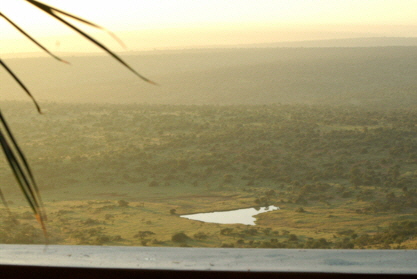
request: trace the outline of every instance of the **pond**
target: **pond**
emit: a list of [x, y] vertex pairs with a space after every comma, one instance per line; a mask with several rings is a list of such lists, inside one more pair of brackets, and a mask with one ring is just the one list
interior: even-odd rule
[[280, 208], [272, 205], [267, 207], [253, 208], [249, 208], [227, 211], [223, 211], [206, 213], [202, 213], [186, 215], [181, 215], [180, 217], [209, 223], [230, 224], [236, 224], [255, 225], [256, 218], [253, 216], [263, 213], [276, 210]]

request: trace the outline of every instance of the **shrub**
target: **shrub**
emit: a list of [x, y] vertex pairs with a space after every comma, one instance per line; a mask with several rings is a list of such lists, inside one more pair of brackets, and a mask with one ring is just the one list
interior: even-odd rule
[[198, 240], [200, 240], [207, 239], [208, 237], [208, 235], [203, 232], [199, 232], [195, 234], [194, 233], [194, 238]]
[[233, 232], [233, 228], [225, 228], [221, 230], [220, 233], [222, 235], [229, 235]]
[[119, 206], [122, 207], [128, 207], [129, 203], [127, 201], [123, 200], [119, 200], [118, 203]]
[[111, 240], [114, 241], [121, 241], [122, 239], [123, 238], [119, 235], [116, 235], [112, 237]]
[[306, 212], [303, 207], [300, 207], [295, 210], [295, 211], [299, 213], [303, 213]]
[[164, 244], [162, 243], [164, 242], [157, 239], [152, 239], [152, 244], [156, 245], [160, 244]]
[[288, 238], [289, 241], [298, 241], [298, 237], [294, 234], [290, 234]]
[[92, 242], [92, 244], [99, 245], [101, 245], [105, 243], [110, 241], [110, 237], [106, 235], [100, 235], [96, 237]]
[[139, 238], [143, 239], [151, 235], [155, 235], [155, 233], [151, 231], [139, 231], [136, 235], [132, 236], [135, 238]]
[[249, 228], [251, 229], [246, 229], [242, 231], [243, 234], [247, 236], [250, 235], [248, 236], [253, 236], [258, 234], [258, 230], [255, 228]]
[[340, 249], [353, 249], [354, 247], [354, 243], [347, 237], [342, 240], [335, 243], [335, 248]]
[[177, 242], [185, 242], [190, 239], [185, 233], [181, 232], [180, 233], [176, 233], [171, 237], [172, 241]]
[[105, 220], [107, 220], [114, 219], [114, 215], [112, 214], [106, 214], [105, 216]]

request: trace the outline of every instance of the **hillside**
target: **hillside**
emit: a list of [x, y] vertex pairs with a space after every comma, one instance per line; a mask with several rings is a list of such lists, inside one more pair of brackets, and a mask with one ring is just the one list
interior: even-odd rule
[[[182, 104], [267, 104], [272, 103], [295, 104], [349, 104], [384, 107], [414, 106], [417, 101], [417, 47], [411, 46], [397, 47], [277, 48], [212, 49], [133, 53], [123, 57], [143, 74], [161, 84], [160, 86], [153, 86], [143, 83], [107, 56], [66, 57], [73, 64], [70, 66], [58, 63], [50, 58], [38, 58], [10, 59], [6, 61], [32, 90], [39, 100], [46, 101], [75, 102]], [[6, 73], [2, 72], [2, 99], [26, 99], [21, 90]]]

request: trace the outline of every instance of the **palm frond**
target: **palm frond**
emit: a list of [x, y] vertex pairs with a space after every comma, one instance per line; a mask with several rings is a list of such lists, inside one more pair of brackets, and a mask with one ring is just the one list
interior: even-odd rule
[[[41, 225], [46, 241], [47, 239], [47, 231], [45, 225], [46, 219], [46, 215], [38, 188], [27, 161], [23, 153], [17, 143], [7, 123], [0, 110], [0, 144], [7, 160], [18, 183], [37, 220]], [[156, 83], [141, 75], [122, 59], [104, 45], [83, 31], [67, 21], [62, 16], [68, 17], [87, 25], [100, 29], [108, 33], [123, 46], [125, 45], [111, 32], [96, 24], [35, 0], [24, 0], [38, 8], [62, 23], [82, 36], [106, 52], [111, 56], [141, 79], [152, 84], [157, 85]], [[2, 17], [28, 39], [54, 58], [62, 62], [69, 63], [52, 53], [11, 20], [2, 13], [0, 13], [0, 17]], [[40, 114], [42, 110], [29, 90], [11, 69], [0, 59], [0, 64], [13, 78], [33, 101]], [[0, 191], [0, 199], [10, 213], [9, 208], [1, 190]]]
[[34, 0], [25, 0], [35, 6], [56, 19], [75, 31], [106, 52], [120, 63], [123, 65], [140, 78], [145, 81], [152, 84], [157, 85], [156, 83], [140, 74], [129, 65], [117, 55], [106, 47], [106, 46], [101, 43], [83, 31], [67, 21], [63, 18], [58, 15], [61, 14], [72, 18], [85, 24], [104, 30], [104, 28], [95, 24], [80, 18], [59, 10], [50, 6], [39, 2]]
[[31, 41], [51, 56], [59, 61], [69, 64], [69, 62], [60, 58], [59, 57], [55, 55], [42, 45], [32, 37], [26, 32], [22, 29], [10, 19], [7, 17], [2, 13], [0, 13], [1, 18], [2, 17], [14, 27], [21, 33]]
[[[47, 238], [46, 228], [45, 226], [46, 216], [40, 194], [36, 183], [28, 163], [23, 153], [17, 143], [5, 119], [0, 110], [0, 144], [8, 162], [18, 183], [38, 222], [40, 223], [45, 236]], [[3, 202], [5, 201], [3, 197]]]
[[31, 2], [36, 2], [42, 5], [47, 6], [54, 11], [71, 18], [81, 22], [87, 25], [89, 25], [98, 29], [100, 29], [106, 32], [116, 40], [119, 44], [125, 48], [126, 48], [125, 44], [112, 32], [101, 26], [97, 24], [91, 22], [79, 17], [68, 13], [62, 10], [56, 8], [49, 5], [44, 4], [40, 3], [37, 1], [30, 0], [26, 0], [26, 1]]
[[23, 83], [3, 61], [0, 58], [0, 64], [13, 78], [27, 94], [32, 100], [34, 103], [39, 113], [42, 113], [41, 109], [39, 105], [36, 101], [35, 99], [28, 89]]
[[5, 198], [1, 189], [0, 190], [0, 198], [5, 207], [7, 212], [8, 212], [9, 216], [11, 216], [11, 213], [7, 202]]

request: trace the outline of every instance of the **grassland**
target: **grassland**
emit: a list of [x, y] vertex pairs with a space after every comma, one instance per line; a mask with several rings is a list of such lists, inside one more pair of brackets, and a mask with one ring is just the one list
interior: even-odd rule
[[[62, 244], [179, 246], [205, 247], [312, 248], [417, 248], [417, 128], [415, 123], [417, 109], [394, 109], [378, 110], [353, 106], [249, 105], [223, 106], [137, 105], [45, 104], [46, 115], [40, 116], [35, 114], [30, 104], [17, 102], [5, 102], [2, 107], [36, 174], [48, 214], [49, 243]], [[12, 216], [7, 215], [4, 208], [1, 213], [0, 241], [4, 243], [43, 243], [43, 237], [12, 177], [6, 163], [2, 161], [0, 168], [2, 188], [12, 210]], [[271, 205], [280, 206], [279, 210], [258, 215], [256, 226], [212, 224], [180, 218], [181, 214]]]

